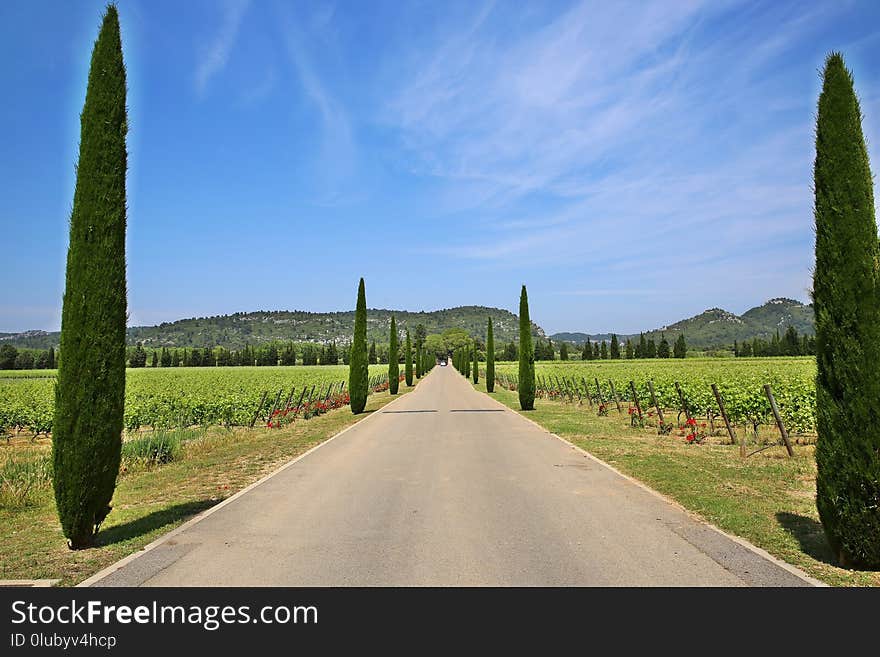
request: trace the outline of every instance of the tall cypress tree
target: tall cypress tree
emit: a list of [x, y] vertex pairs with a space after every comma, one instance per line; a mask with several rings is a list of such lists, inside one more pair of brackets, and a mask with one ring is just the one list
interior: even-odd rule
[[367, 316], [364, 279], [362, 277], [359, 283], [355, 319], [354, 332], [349, 361], [349, 382], [350, 404], [352, 412], [356, 414], [363, 412], [367, 400], [369, 384], [368, 365], [368, 352], [366, 335], [367, 331]]
[[862, 117], [852, 78], [840, 54], [832, 53], [826, 60], [818, 105], [814, 172], [815, 262], [813, 288], [817, 357], [817, 508], [827, 537], [843, 566], [880, 569], [880, 425], [877, 408], [880, 394], [880, 284], [877, 267], [880, 260], [874, 206], [872, 177], [861, 125]]
[[494, 339], [492, 319], [488, 317], [487, 336], [486, 372], [486, 384], [487, 392], [491, 393], [494, 392], [495, 374], [495, 354]]
[[399, 388], [399, 352], [398, 336], [395, 317], [392, 314], [391, 321], [389, 347], [389, 370], [388, 370], [390, 394], [394, 395], [398, 394]]
[[473, 381], [476, 385], [479, 381], [479, 371], [478, 350], [475, 342], [473, 349]]
[[620, 359], [620, 353], [619, 342], [618, 338], [616, 334], [612, 334], [610, 346], [610, 359]]
[[416, 379], [420, 379], [422, 374], [423, 364], [423, 356], [421, 347], [417, 342], [415, 352], [415, 375]]
[[125, 253], [126, 209], [127, 132], [126, 77], [116, 6], [107, 6], [100, 32], [93, 48], [85, 102], [81, 116], [81, 135], [72, 213], [63, 304], [60, 349], [62, 356], [57, 377], [53, 431], [54, 494], [62, 528], [72, 550], [88, 547], [109, 512], [121, 458], [125, 381], [126, 276]]
[[519, 376], [518, 389], [520, 405], [522, 410], [533, 410], [536, 389], [534, 356], [526, 286], [522, 285], [519, 313]]
[[407, 327], [406, 331], [405, 354], [405, 377], [406, 385], [410, 388], [413, 384], [413, 374], [412, 351], [411, 339], [409, 330]]

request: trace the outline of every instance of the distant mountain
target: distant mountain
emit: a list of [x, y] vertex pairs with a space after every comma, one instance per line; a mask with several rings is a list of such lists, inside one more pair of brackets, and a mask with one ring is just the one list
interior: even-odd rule
[[[148, 347], [172, 346], [177, 347], [221, 346], [235, 350], [247, 344], [254, 346], [273, 341], [349, 342], [353, 333], [354, 311], [323, 313], [314, 313], [302, 311], [258, 311], [217, 316], [185, 319], [148, 327], [130, 327], [127, 331], [127, 341], [131, 345], [141, 342]], [[428, 334], [440, 333], [451, 328], [461, 328], [480, 340], [485, 340], [487, 317], [492, 317], [496, 343], [502, 344], [518, 338], [518, 317], [507, 310], [480, 306], [464, 306], [428, 312], [415, 312], [381, 309], [368, 309], [367, 340], [381, 342], [387, 341], [391, 315], [395, 315], [398, 327], [402, 331], [407, 325], [412, 332], [419, 323], [423, 324]], [[0, 333], [0, 344], [8, 343], [18, 347], [41, 349], [59, 345], [59, 332], [28, 331], [21, 333]], [[532, 323], [532, 333], [538, 337], [545, 337], [544, 329]]]
[[[693, 317], [656, 329], [645, 331], [647, 339], [653, 337], [658, 341], [663, 334], [671, 344], [679, 333], [684, 333], [689, 347], [706, 349], [732, 347], [734, 341], [741, 342], [758, 338], [770, 340], [777, 331], [782, 335], [789, 326], [793, 326], [800, 334], [814, 334], [813, 306], [788, 298], [776, 298], [747, 311], [740, 316], [719, 308], [709, 309]], [[564, 341], [580, 344], [588, 337], [592, 340], [610, 340], [610, 334], [589, 335], [582, 333], [556, 333], [549, 337], [555, 341]], [[619, 338], [623, 340], [638, 336], [619, 334]]]

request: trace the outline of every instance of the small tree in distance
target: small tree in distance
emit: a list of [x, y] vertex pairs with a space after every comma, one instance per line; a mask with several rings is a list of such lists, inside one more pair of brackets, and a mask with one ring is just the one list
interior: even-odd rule
[[478, 350], [475, 342], [473, 349], [473, 381], [476, 385], [479, 381], [479, 371]]
[[413, 374], [412, 351], [412, 347], [410, 334], [408, 326], [406, 330], [405, 353], [405, 377], [406, 385], [410, 388], [413, 384]]
[[369, 390], [368, 355], [366, 339], [367, 323], [367, 315], [364, 280], [362, 277], [359, 283], [355, 319], [354, 332], [349, 361], [349, 389], [351, 410], [355, 414], [362, 413], [365, 407]]
[[487, 336], [486, 373], [486, 386], [488, 394], [494, 392], [495, 374], [495, 353], [493, 329], [492, 318], [488, 317]]
[[391, 321], [389, 343], [389, 367], [388, 371], [389, 381], [389, 388], [390, 394], [394, 395], [398, 394], [399, 388], [399, 340], [397, 332], [395, 317], [392, 314]]
[[532, 344], [531, 327], [526, 286], [522, 285], [519, 312], [519, 375], [518, 392], [521, 410], [533, 410], [536, 386], [535, 376], [534, 353]]

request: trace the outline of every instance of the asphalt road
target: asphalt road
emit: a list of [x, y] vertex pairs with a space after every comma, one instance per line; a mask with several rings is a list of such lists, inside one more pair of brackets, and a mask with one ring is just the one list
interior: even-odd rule
[[437, 367], [410, 393], [241, 496], [97, 581], [97, 586], [267, 586], [580, 585], [691, 586], [806, 585], [805, 580], [687, 515], [682, 510], [627, 480], [472, 388], [452, 367]]

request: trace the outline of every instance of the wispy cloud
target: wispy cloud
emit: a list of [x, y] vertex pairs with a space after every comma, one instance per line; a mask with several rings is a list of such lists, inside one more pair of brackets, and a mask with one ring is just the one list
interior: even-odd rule
[[[536, 29], [507, 39], [484, 8], [474, 13], [474, 21], [440, 41], [390, 99], [385, 119], [397, 129], [413, 172], [466, 190], [459, 207], [480, 218], [480, 243], [452, 241], [435, 250], [459, 258], [504, 263], [525, 256], [533, 266], [571, 266], [581, 263], [593, 273], [678, 270], [677, 260], [688, 262], [688, 270], [708, 272], [714, 262], [732, 258], [741, 270], [765, 266], [755, 248], [756, 236], [808, 259], [810, 242], [810, 186], [813, 108], [779, 82], [779, 56], [814, 38], [836, 7], [825, 5], [805, 12], [792, 5], [756, 8], [738, 3], [693, 1], [677, 3], [580, 3]], [[774, 13], [760, 21], [741, 15], [759, 11]]]
[[301, 29], [299, 22], [289, 15], [284, 18], [284, 38], [288, 56], [296, 74], [305, 97], [316, 111], [319, 119], [321, 140], [320, 152], [315, 159], [313, 170], [320, 173], [318, 196], [312, 200], [316, 205], [331, 206], [348, 202], [355, 195], [348, 184], [356, 168], [357, 152], [352, 121], [344, 104], [336, 97], [320, 74], [313, 52], [322, 52], [322, 60], [333, 46], [327, 35], [331, 27], [334, 11], [332, 7], [323, 7], [307, 18], [308, 30]]
[[220, 27], [209, 42], [203, 45], [199, 52], [195, 75], [195, 90], [198, 96], [203, 96], [211, 79], [224, 69], [229, 59], [230, 54], [238, 36], [243, 19], [251, 0], [224, 0]]

